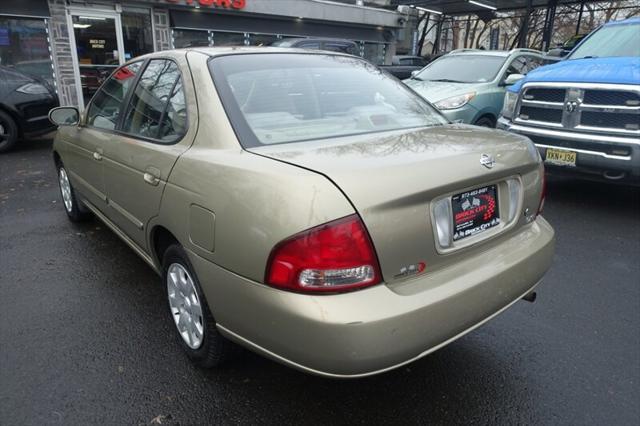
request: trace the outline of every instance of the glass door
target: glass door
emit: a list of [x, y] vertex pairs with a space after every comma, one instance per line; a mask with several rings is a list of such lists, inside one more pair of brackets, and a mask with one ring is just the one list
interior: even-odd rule
[[112, 71], [124, 62], [124, 56], [120, 17], [117, 13], [87, 11], [87, 12], [73, 10], [69, 15], [70, 25], [73, 30], [71, 38], [79, 106], [81, 110], [87, 104], [105, 79], [110, 75]]

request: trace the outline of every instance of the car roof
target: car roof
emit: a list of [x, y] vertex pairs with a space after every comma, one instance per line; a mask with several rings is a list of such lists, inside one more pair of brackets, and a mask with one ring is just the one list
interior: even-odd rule
[[[315, 54], [322, 53], [326, 54], [352, 56], [339, 52], [311, 49], [293, 48], [282, 47], [260, 46], [235, 46], [231, 47], [197, 47], [181, 49], [177, 51], [196, 51], [213, 57], [240, 54], [259, 54], [266, 53], [311, 54]], [[163, 52], [156, 52], [161, 54]]]

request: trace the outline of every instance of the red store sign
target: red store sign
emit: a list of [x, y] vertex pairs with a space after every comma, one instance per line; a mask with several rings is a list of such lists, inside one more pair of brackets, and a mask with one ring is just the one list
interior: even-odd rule
[[176, 4], [182, 4], [205, 7], [217, 7], [231, 9], [243, 9], [246, 5], [246, 0], [165, 0], [166, 2]]

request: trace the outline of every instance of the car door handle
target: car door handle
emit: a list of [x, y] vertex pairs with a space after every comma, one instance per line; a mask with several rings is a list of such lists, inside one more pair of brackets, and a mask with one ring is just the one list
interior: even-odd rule
[[146, 172], [145, 172], [143, 176], [145, 182], [153, 186], [157, 186], [160, 181], [160, 180], [156, 175], [155, 177], [152, 173]]
[[98, 161], [101, 161], [103, 157], [102, 158], [102, 154], [98, 152], [94, 152], [93, 154], [93, 158]]

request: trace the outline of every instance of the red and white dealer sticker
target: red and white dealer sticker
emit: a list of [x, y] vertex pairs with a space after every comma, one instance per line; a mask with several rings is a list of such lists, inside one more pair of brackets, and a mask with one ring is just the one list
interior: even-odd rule
[[453, 240], [456, 241], [469, 236], [475, 235], [499, 224], [500, 222], [498, 207], [497, 185], [491, 185], [459, 194], [453, 196], [451, 202], [452, 206], [454, 231]]

